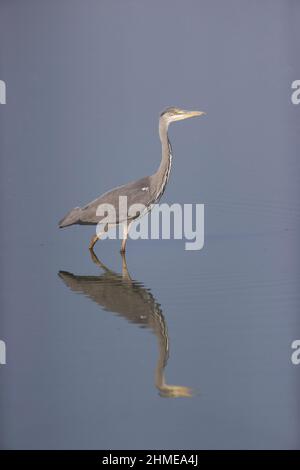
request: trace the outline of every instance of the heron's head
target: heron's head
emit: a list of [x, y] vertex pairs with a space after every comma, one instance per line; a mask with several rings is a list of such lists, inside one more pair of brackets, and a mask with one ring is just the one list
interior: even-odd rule
[[168, 107], [161, 113], [160, 118], [160, 119], [165, 121], [168, 126], [171, 122], [172, 122], [181, 120], [197, 116], [200, 116], [205, 114], [205, 112], [184, 110], [179, 108], [173, 107]]

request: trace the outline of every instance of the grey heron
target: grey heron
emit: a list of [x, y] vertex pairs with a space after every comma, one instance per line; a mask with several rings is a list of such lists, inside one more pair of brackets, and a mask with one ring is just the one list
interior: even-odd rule
[[[172, 161], [172, 149], [168, 134], [169, 123], [205, 114], [204, 112], [198, 111], [189, 111], [174, 107], [169, 107], [160, 114], [159, 123], [159, 132], [162, 148], [162, 155], [161, 162], [158, 169], [153, 175], [144, 177], [138, 180], [115, 188], [107, 192], [89, 203], [83, 207], [76, 207], [69, 212], [59, 223], [59, 227], [62, 228], [76, 224], [83, 225], [97, 225], [103, 219], [103, 215], [97, 215], [99, 206], [109, 205], [113, 207], [115, 211], [115, 219], [105, 225], [105, 231], [114, 225], [123, 224], [124, 228], [123, 238], [121, 248], [121, 252], [125, 252], [130, 225], [136, 218], [151, 210], [152, 205], [158, 203], [164, 192], [169, 178]], [[131, 215], [126, 211], [119, 210], [119, 201], [122, 196], [127, 198], [127, 208], [136, 204], [141, 204], [146, 208], [145, 212]], [[89, 249], [92, 250], [95, 244], [102, 235], [97, 233], [90, 242]]]

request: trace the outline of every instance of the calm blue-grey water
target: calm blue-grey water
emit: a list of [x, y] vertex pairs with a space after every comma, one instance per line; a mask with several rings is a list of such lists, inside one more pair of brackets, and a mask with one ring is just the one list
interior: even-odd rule
[[[136, 1], [0, 1], [0, 78], [7, 83], [7, 105], [0, 105], [0, 130], [1, 296], [0, 339], [6, 342], [8, 364], [0, 366], [0, 444], [4, 449], [125, 449], [300, 448], [299, 367], [291, 363], [291, 341], [300, 339], [299, 254], [300, 209], [299, 196], [299, 151], [300, 107], [291, 103], [291, 82], [300, 78], [299, 55], [298, 1]], [[172, 172], [163, 203], [205, 203], [205, 245], [201, 251], [185, 251], [183, 240], [128, 241], [125, 275], [117, 241], [106, 240], [95, 245], [99, 264], [91, 260], [87, 247], [94, 230], [85, 226], [59, 230], [56, 223], [70, 208], [86, 203], [108, 189], [153, 172], [160, 162], [160, 144], [157, 132], [159, 111], [170, 105], [207, 111], [207, 117], [173, 124], [169, 131], [174, 153]]]

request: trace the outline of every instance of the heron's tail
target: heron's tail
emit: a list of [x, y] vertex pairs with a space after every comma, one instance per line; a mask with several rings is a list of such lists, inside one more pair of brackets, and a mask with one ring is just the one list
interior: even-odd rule
[[75, 207], [77, 208], [72, 209], [64, 218], [60, 220], [58, 224], [60, 229], [61, 228], [62, 228], [78, 223], [80, 218], [81, 208], [79, 207]]

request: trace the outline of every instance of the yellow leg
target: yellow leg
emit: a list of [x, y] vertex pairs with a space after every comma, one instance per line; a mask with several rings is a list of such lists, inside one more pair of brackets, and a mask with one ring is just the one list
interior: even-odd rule
[[93, 251], [93, 248], [97, 241], [99, 240], [99, 238], [101, 237], [96, 234], [97, 235], [93, 236], [90, 242], [89, 246], [89, 250]]
[[122, 258], [122, 275], [123, 279], [128, 281], [132, 281], [128, 270], [127, 265], [126, 259], [125, 252], [121, 252]]
[[123, 239], [122, 241], [120, 253], [125, 253], [126, 249], [126, 244], [128, 237], [129, 230], [131, 223], [124, 223], [123, 228]]

